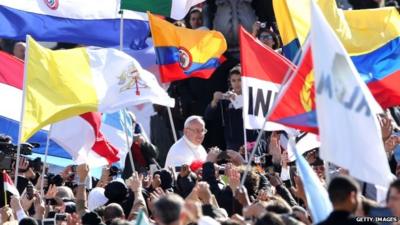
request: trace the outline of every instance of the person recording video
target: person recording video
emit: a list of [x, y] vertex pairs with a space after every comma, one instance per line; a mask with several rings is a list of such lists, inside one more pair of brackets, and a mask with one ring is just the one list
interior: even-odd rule
[[[208, 121], [220, 121], [224, 129], [224, 137], [227, 149], [231, 149], [237, 151], [242, 146], [244, 142], [243, 135], [243, 118], [242, 113], [243, 101], [242, 96], [241, 73], [241, 68], [239, 64], [230, 70], [228, 78], [229, 85], [230, 89], [225, 93], [218, 91], [214, 92], [214, 96], [211, 102], [206, 109], [204, 118]], [[247, 141], [254, 141], [256, 137], [256, 132], [248, 130], [247, 132]]]

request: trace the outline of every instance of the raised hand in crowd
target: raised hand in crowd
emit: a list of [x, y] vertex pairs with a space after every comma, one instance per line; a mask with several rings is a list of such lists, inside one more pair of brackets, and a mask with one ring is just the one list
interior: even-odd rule
[[392, 122], [388, 115], [384, 113], [380, 114], [379, 113], [378, 117], [380, 124], [381, 128], [382, 138], [384, 141], [388, 140], [392, 134], [393, 130], [393, 127]]
[[22, 218], [26, 217], [26, 215], [22, 206], [21, 207], [20, 197], [18, 196], [13, 195], [11, 198], [10, 202], [10, 206], [12, 210], [16, 216], [18, 220], [22, 219]]
[[45, 196], [46, 199], [54, 199], [56, 195], [57, 191], [57, 186], [55, 184], [51, 184], [49, 187], [47, 192]]
[[211, 107], [214, 108], [215, 108], [220, 100], [223, 99], [224, 94], [222, 92], [218, 91], [214, 92], [212, 101], [211, 102]]
[[15, 220], [12, 208], [11, 208], [7, 205], [5, 206], [0, 209], [1, 219], [3, 223], [11, 221], [14, 221]]
[[238, 189], [240, 185], [240, 173], [236, 168], [231, 166], [230, 168], [226, 170], [226, 175], [228, 178], [228, 184], [231, 189], [233, 194], [236, 194], [236, 192]]
[[201, 205], [199, 202], [195, 201], [185, 201], [185, 203], [183, 209], [183, 224], [197, 223], [197, 222], [203, 215]]
[[128, 180], [127, 183], [129, 187], [134, 193], [141, 192], [142, 188], [143, 175], [141, 174], [139, 174], [135, 171], [132, 175]]
[[261, 23], [260, 21], [256, 21], [252, 26], [252, 36], [255, 37], [257, 36], [258, 32], [259, 31], [261, 27]]
[[291, 189], [292, 193], [298, 198], [304, 201], [305, 205], [307, 202], [307, 201], [303, 184], [300, 177], [296, 175], [293, 178], [295, 183], [295, 187], [292, 186]]
[[33, 194], [34, 195], [30, 197], [27, 192], [26, 189], [25, 191], [22, 195], [20, 199], [20, 202], [22, 207], [24, 211], [28, 211], [31, 207], [33, 204], [35, 200], [35, 189]]
[[33, 217], [38, 220], [43, 220], [43, 219], [45, 215], [45, 204], [39, 193], [35, 193], [34, 198], [34, 203], [33, 201], [35, 213]]
[[246, 207], [250, 205], [251, 204], [246, 187], [242, 186], [241, 187], [237, 189], [235, 193], [235, 197], [243, 207]]
[[246, 218], [252, 218], [256, 217], [256, 218], [261, 216], [262, 214], [266, 212], [266, 203], [262, 202], [257, 202], [253, 204], [248, 206], [243, 209], [243, 216]]
[[189, 165], [185, 164], [184, 165], [183, 164], [179, 173], [179, 176], [183, 178], [184, 177], [186, 177], [190, 175], [191, 171]]
[[212, 194], [210, 190], [209, 184], [206, 182], [199, 182], [197, 185], [197, 195], [199, 199], [203, 204], [207, 204], [211, 205], [212, 203]]
[[211, 147], [207, 155], [206, 160], [207, 162], [211, 162], [216, 163], [218, 157], [221, 152], [221, 150], [217, 147]]
[[147, 175], [143, 175], [142, 185], [144, 188], [148, 188], [152, 185], [153, 179], [153, 175], [151, 174], [145, 174]]
[[272, 156], [272, 162], [275, 164], [280, 164], [281, 160], [281, 149], [279, 139], [280, 141], [280, 137], [279, 133], [274, 131], [271, 135], [270, 138], [269, 147], [268, 145], [269, 152]]
[[77, 166], [76, 172], [79, 178], [79, 183], [81, 184], [85, 182], [87, 177], [88, 177], [89, 171], [89, 166], [86, 164], [82, 164]]
[[104, 166], [102, 170], [102, 174], [98, 183], [97, 182], [97, 187], [105, 187], [111, 180], [109, 167], [108, 166]]
[[389, 155], [390, 156], [393, 152], [398, 144], [400, 144], [400, 137], [396, 135], [391, 135], [384, 143], [385, 150]]

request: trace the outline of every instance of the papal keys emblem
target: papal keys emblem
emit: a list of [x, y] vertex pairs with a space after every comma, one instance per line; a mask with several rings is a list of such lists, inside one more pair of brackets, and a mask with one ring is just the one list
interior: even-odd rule
[[45, 3], [50, 9], [55, 10], [58, 8], [59, 4], [59, 0], [44, 0]]
[[190, 68], [192, 64], [192, 57], [189, 51], [186, 49], [182, 47], [181, 47], [178, 49], [179, 53], [179, 63], [180, 67], [184, 70], [186, 70]]

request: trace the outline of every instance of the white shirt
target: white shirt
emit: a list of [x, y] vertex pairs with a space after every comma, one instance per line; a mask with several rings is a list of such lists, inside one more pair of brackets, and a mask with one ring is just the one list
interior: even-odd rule
[[169, 150], [168, 154], [166, 159], [165, 168], [167, 168], [171, 166], [174, 167], [181, 166], [184, 164], [190, 165], [194, 160], [200, 160], [205, 161], [207, 156], [207, 152], [206, 151], [202, 145], [198, 145], [198, 146], [189, 141], [184, 135], [183, 137], [173, 144]]

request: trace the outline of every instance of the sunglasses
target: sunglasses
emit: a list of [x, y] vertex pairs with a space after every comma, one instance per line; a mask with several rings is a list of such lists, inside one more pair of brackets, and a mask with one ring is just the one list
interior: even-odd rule
[[260, 35], [260, 38], [261, 40], [264, 39], [272, 40], [273, 38], [273, 36], [269, 34], [265, 35]]

